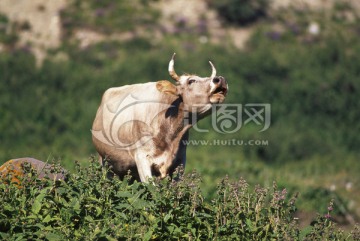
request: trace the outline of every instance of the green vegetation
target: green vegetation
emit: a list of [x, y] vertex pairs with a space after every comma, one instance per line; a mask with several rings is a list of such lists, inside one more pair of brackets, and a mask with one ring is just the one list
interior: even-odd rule
[[0, 14], [0, 43], [11, 46], [18, 40], [17, 36], [15, 32], [15, 24], [11, 24], [6, 16], [2, 14]]
[[260, 18], [266, 16], [271, 0], [209, 0], [210, 6], [216, 9], [221, 18], [230, 23], [235, 24], [241, 25], [245, 25], [256, 22]]
[[[4, 28], [8, 20], [0, 15], [0, 40], [9, 50], [0, 53], [0, 163], [12, 158], [30, 156], [43, 160], [61, 160], [62, 165], [70, 171], [75, 171], [74, 159], [79, 161], [83, 167], [89, 165], [88, 156], [95, 153], [91, 140], [90, 128], [103, 92], [108, 88], [121, 85], [168, 79], [167, 64], [173, 52], [177, 52], [176, 69], [178, 73], [188, 72], [206, 76], [211, 72], [207, 60], [212, 60], [220, 75], [225, 76], [229, 83], [230, 91], [226, 103], [271, 103], [271, 127], [264, 132], [259, 133], [259, 125], [245, 125], [236, 133], [224, 135], [212, 131], [210, 118], [202, 121], [199, 127], [210, 129], [208, 133], [191, 132], [191, 140], [267, 140], [269, 145], [213, 146], [188, 146], [186, 173], [194, 169], [201, 173], [202, 181], [199, 185], [207, 200], [219, 198], [217, 185], [227, 174], [230, 180], [238, 180], [241, 176], [253, 187], [258, 184], [268, 188], [275, 179], [280, 188], [286, 188], [290, 196], [300, 192], [296, 206], [302, 211], [310, 213], [326, 213], [326, 204], [334, 200], [336, 218], [343, 220], [350, 214], [356, 221], [360, 199], [360, 166], [359, 161], [360, 135], [360, 101], [360, 63], [359, 18], [355, 12], [345, 4], [338, 4], [334, 10], [314, 13], [307, 9], [283, 11], [272, 15], [264, 22], [259, 22], [245, 50], [238, 50], [230, 44], [215, 45], [198, 41], [199, 33], [182, 31], [171, 34], [163, 32], [161, 40], [150, 37], [137, 37], [124, 42], [105, 41], [81, 50], [70, 34], [76, 27], [93, 29], [106, 33], [114, 31], [125, 31], [143, 25], [131, 16], [144, 14], [145, 21], [152, 12], [146, 12], [151, 7], [142, 5], [134, 11], [118, 11], [127, 1], [119, 1], [103, 15], [104, 19], [90, 18], [102, 2], [93, 0], [84, 6], [75, 2], [62, 12], [65, 33], [63, 45], [58, 49], [52, 50], [41, 68], [35, 68], [35, 59], [28, 48], [16, 49], [11, 43], [17, 39], [13, 31], [6, 32]], [[133, 194], [143, 189], [144, 200], [150, 203], [151, 192], [148, 187], [137, 184], [127, 187], [115, 180], [103, 181], [109, 183], [118, 182], [120, 192], [134, 188]], [[25, 190], [32, 190], [29, 200], [39, 194], [34, 187], [11, 192], [25, 199]], [[309, 33], [308, 28], [313, 22], [317, 23], [320, 30], [317, 34]], [[104, 225], [111, 223], [94, 222], [92, 232]], [[131, 233], [136, 231], [144, 224], [139, 221], [138, 226], [130, 227]], [[145, 24], [150, 30], [156, 27], [156, 23], [150, 21]], [[50, 187], [42, 191], [47, 195], [53, 195]], [[209, 202], [203, 208], [207, 207], [213, 215], [215, 206], [208, 207]], [[60, 183], [60, 187], [69, 188], [71, 184]], [[64, 226], [73, 221], [63, 218]], [[290, 218], [290, 211], [282, 217]], [[120, 214], [112, 213], [112, 220]], [[219, 234], [206, 232], [213, 237]], [[202, 221], [190, 221], [203, 225]], [[231, 228], [225, 227], [225, 233]], [[151, 230], [154, 234], [160, 230]]]
[[39, 180], [27, 166], [23, 168], [29, 172], [24, 177], [27, 183], [20, 188], [15, 185], [0, 184], [0, 197], [2, 201], [0, 208], [0, 238], [7, 240], [123, 240], [277, 240], [357, 240], [360, 234], [359, 229], [354, 229], [351, 234], [346, 234], [337, 228], [331, 220], [332, 202], [329, 206], [327, 212], [302, 231], [293, 217], [295, 206], [296, 197], [289, 197], [285, 189], [278, 189], [275, 182], [272, 188], [264, 188], [257, 185], [254, 190], [242, 179], [236, 182], [231, 182], [226, 178], [218, 185], [215, 198], [210, 201], [204, 199], [199, 186], [200, 178], [196, 173], [190, 173], [183, 176], [178, 174], [179, 182], [173, 182], [167, 179], [163, 180], [154, 180], [154, 184], [129, 183], [127, 178], [122, 182], [118, 178], [111, 179], [107, 178], [106, 172], [94, 159], [88, 168], [76, 167], [76, 171], [67, 176], [67, 181]]
[[112, 33], [118, 31], [135, 31], [134, 26], [140, 26], [146, 28], [154, 25], [159, 15], [158, 11], [154, 10], [153, 8], [149, 8], [149, 4], [156, 0], [146, 1], [142, 0], [124, 1], [105, 0], [101, 1], [92, 0], [88, 1], [75, 0], [70, 2], [70, 6], [66, 10], [62, 12], [62, 22], [65, 30], [70, 34], [74, 29], [85, 28], [93, 29], [105, 33]]

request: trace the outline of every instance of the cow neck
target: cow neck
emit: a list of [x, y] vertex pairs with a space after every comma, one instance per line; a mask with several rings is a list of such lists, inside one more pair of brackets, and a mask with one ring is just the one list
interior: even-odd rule
[[168, 150], [173, 153], [176, 153], [178, 149], [180, 141], [186, 133], [191, 127], [192, 125], [184, 123], [184, 114], [183, 103], [180, 97], [171, 102], [171, 107], [167, 110], [165, 114], [165, 118], [160, 125], [160, 131], [156, 137], [153, 141], [156, 143], [157, 147], [156, 153], [154, 155], [155, 157], [161, 154], [166, 150]]
[[171, 106], [168, 110], [168, 112], [172, 114], [170, 114], [166, 113], [169, 126], [172, 127], [168, 131], [172, 133], [171, 136], [171, 140], [181, 139], [184, 134], [192, 127], [192, 123], [186, 123], [185, 120], [185, 113], [184, 102], [183, 102], [181, 97], [176, 98], [171, 104], [172, 108]]

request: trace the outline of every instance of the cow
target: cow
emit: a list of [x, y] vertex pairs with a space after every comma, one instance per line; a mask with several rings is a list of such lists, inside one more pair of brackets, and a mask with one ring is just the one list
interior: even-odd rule
[[[9, 181], [16, 184], [17, 186], [21, 186], [21, 179], [25, 178], [26, 170], [26, 165], [34, 170], [37, 175], [37, 178], [42, 179], [46, 177], [52, 180], [65, 180], [66, 175], [67, 171], [64, 169], [56, 170], [58, 172], [54, 172], [55, 168], [50, 164], [44, 162], [30, 157], [23, 157], [25, 158], [12, 159], [3, 164], [0, 168], [0, 177], [3, 182]], [[8, 180], [6, 179], [11, 178]]]
[[177, 167], [181, 165], [185, 168], [186, 158], [186, 143], [189, 137], [189, 129], [197, 122], [210, 114], [215, 104], [223, 103], [228, 92], [228, 84], [224, 77], [216, 75], [216, 69], [210, 60], [212, 71], [211, 77], [201, 77], [190, 74], [177, 75], [174, 69], [175, 52], [168, 65], [169, 74], [176, 83], [174, 84], [167, 80], [129, 85], [107, 89], [102, 97], [101, 103], [97, 111], [91, 130], [93, 143], [99, 155], [99, 160], [103, 165], [107, 164], [114, 174], [122, 178], [129, 173], [135, 180], [147, 182], [149, 178], [171, 176]]

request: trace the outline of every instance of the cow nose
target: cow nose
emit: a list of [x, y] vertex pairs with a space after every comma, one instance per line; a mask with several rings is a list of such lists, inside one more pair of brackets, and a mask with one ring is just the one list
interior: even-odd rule
[[215, 93], [222, 93], [225, 97], [227, 94], [228, 90], [228, 86], [227, 82], [224, 77], [220, 76], [215, 76], [212, 80], [211, 84], [212, 86], [211, 92], [214, 94]]
[[217, 76], [213, 78], [212, 82], [217, 86], [221, 86], [225, 88], [227, 87], [227, 82], [224, 77], [220, 76]]
[[223, 78], [217, 76], [213, 78], [212, 82], [216, 85], [221, 85], [222, 79]]

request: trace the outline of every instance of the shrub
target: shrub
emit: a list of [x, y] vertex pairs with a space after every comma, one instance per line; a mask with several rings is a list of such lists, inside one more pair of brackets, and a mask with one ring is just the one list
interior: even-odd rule
[[245, 25], [253, 22], [257, 20], [262, 17], [266, 16], [270, 1], [268, 0], [213, 0], [209, 0], [210, 6], [214, 7], [217, 11], [220, 17], [221, 17], [226, 21], [234, 24]]
[[[287, 187], [293, 185], [295, 190], [301, 188], [302, 193], [318, 193], [317, 186], [323, 190], [334, 184], [340, 188], [344, 180], [358, 184], [360, 168], [357, 151], [360, 147], [360, 117], [358, 96], [360, 96], [360, 59], [359, 24], [334, 21], [328, 17], [327, 13], [285, 10], [281, 12], [282, 16], [272, 16], [272, 20], [256, 26], [253, 37], [249, 40], [246, 51], [229, 47], [225, 41], [218, 45], [199, 43], [192, 33], [173, 36], [164, 35], [164, 39], [136, 38], [126, 42], [107, 41], [81, 50], [64, 35], [64, 43], [59, 50], [51, 51], [67, 56], [67, 61], [55, 60], [51, 54], [40, 69], [35, 69], [35, 60], [26, 49], [3, 51], [0, 56], [0, 142], [2, 146], [0, 153], [0, 162], [16, 157], [29, 156], [44, 160], [49, 156], [61, 157], [66, 168], [71, 169], [75, 158], [85, 162], [88, 155], [95, 152], [89, 130], [103, 92], [110, 87], [168, 79], [167, 64], [172, 53], [177, 52], [179, 56], [176, 63], [178, 73], [187, 72], [207, 76], [210, 70], [207, 60], [213, 60], [219, 74], [227, 78], [230, 90], [226, 103], [271, 103], [271, 126], [267, 131], [258, 133], [258, 126], [243, 125], [240, 131], [231, 135], [220, 135], [211, 128], [210, 117], [198, 123], [210, 132], [197, 134], [193, 129], [190, 138], [208, 140], [217, 139], [258, 140], [268, 140], [269, 146], [188, 146], [188, 168], [196, 168], [203, 176], [202, 191], [209, 197], [215, 197], [216, 187], [214, 179], [218, 180], [226, 174], [233, 178], [243, 175], [250, 184], [261, 183], [266, 185], [270, 180], [282, 178]], [[117, 11], [122, 5], [133, 4], [122, 1], [72, 1], [64, 11], [62, 21], [69, 32], [78, 26], [106, 32], [131, 30], [139, 19], [135, 17], [148, 9], [140, 7], [137, 11]], [[300, 207], [304, 201], [313, 210], [318, 210], [319, 195], [302, 195], [297, 202]], [[342, 192], [339, 188], [335, 191], [349, 202], [359, 203], [358, 189]], [[116, 4], [100, 19], [91, 19], [98, 8], [108, 4]], [[9, 22], [4, 16], [0, 16], [0, 39], [9, 37], [5, 27]], [[320, 33], [312, 37], [308, 32], [308, 25], [314, 20], [320, 25]]]
[[3, 45], [11, 47], [15, 45], [18, 39], [18, 37], [16, 33], [16, 23], [10, 23], [8, 18], [5, 15], [1, 14], [0, 15], [0, 44], [5, 44]]
[[0, 197], [2, 204], [0, 208], [0, 238], [8, 240], [28, 239], [57, 240], [69, 239], [74, 240], [177, 240], [181, 239], [198, 240], [268, 240], [272, 239], [291, 240], [299, 240], [300, 234], [307, 240], [322, 240], [336, 238], [349, 241], [359, 233], [355, 230], [352, 235], [347, 236], [335, 227], [330, 218], [331, 207], [325, 217], [320, 217], [302, 234], [294, 218], [295, 204], [296, 197], [288, 198], [286, 189], [278, 190], [275, 183], [272, 188], [263, 188], [257, 185], [253, 191], [245, 180], [241, 179], [237, 182], [231, 182], [226, 178], [219, 184], [216, 197], [210, 202], [206, 201], [202, 195], [199, 185], [201, 178], [194, 172], [183, 176], [178, 172], [177, 182], [168, 179], [160, 180], [152, 180], [153, 184], [146, 184], [135, 182], [131, 184], [128, 177], [121, 181], [116, 178], [108, 179], [105, 170], [93, 159], [91, 165], [85, 169], [77, 165], [76, 173], [68, 174], [67, 181], [37, 180], [33, 172], [29, 169], [25, 178], [32, 183], [19, 188], [15, 185], [0, 184]]

